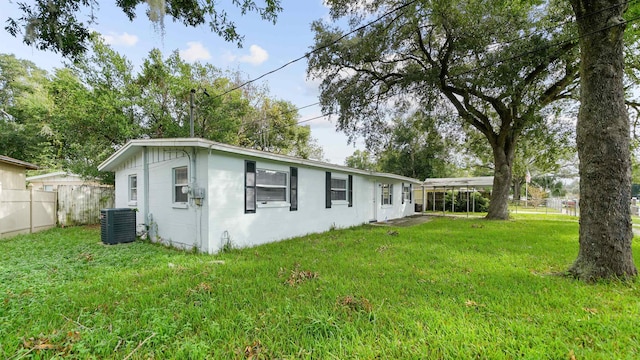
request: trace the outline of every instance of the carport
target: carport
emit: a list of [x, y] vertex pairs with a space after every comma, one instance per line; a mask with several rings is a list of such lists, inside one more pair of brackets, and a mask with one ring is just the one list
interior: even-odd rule
[[[427, 210], [426, 207], [428, 200], [431, 200], [431, 210], [435, 212], [439, 210], [446, 212], [446, 192], [449, 191], [455, 192], [456, 190], [466, 193], [466, 203], [467, 215], [471, 212], [475, 212], [475, 196], [470, 196], [479, 190], [492, 189], [494, 176], [486, 176], [484, 177], [448, 178], [431, 178], [424, 181], [421, 186], [422, 197], [423, 210]], [[436, 194], [442, 193], [442, 207], [436, 205]], [[452, 200], [450, 210], [454, 212], [454, 205]]]

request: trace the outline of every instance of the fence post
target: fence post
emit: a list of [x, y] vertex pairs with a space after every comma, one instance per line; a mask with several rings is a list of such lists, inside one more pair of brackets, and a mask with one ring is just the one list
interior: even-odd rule
[[34, 233], [34, 223], [33, 219], [34, 205], [34, 191], [33, 186], [30, 190], [30, 194], [29, 209], [30, 207], [29, 221], [30, 233]]

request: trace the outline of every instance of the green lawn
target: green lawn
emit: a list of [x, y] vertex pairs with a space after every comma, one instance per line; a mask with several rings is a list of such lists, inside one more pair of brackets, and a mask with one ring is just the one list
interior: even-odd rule
[[25, 358], [204, 359], [234, 358], [397, 359], [636, 359], [640, 357], [640, 282], [618, 282], [587, 285], [555, 274], [566, 270], [577, 255], [577, 222], [571, 217], [522, 214], [512, 221], [498, 222], [461, 218], [436, 218], [422, 225], [398, 228], [366, 226], [318, 234], [214, 256], [182, 252], [143, 242], [110, 246], [100, 244], [99, 228], [66, 228], [0, 241], [0, 358], [17, 359]]

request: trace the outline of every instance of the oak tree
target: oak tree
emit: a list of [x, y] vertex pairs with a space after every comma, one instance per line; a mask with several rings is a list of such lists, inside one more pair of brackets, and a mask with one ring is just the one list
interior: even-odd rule
[[580, 101], [577, 128], [577, 147], [579, 159], [580, 189], [580, 209], [579, 254], [569, 271], [573, 276], [588, 281], [605, 278], [637, 276], [637, 272], [632, 255], [631, 245], [633, 236], [630, 212], [631, 186], [630, 129], [627, 109], [625, 105], [624, 78], [624, 35], [626, 23], [623, 17], [629, 3], [616, 0], [571, 0], [580, 36], [580, 70], [581, 74]]
[[[20, 16], [7, 18], [5, 30], [14, 36], [21, 36], [25, 44], [34, 46], [39, 49], [59, 52], [65, 57], [76, 59], [90, 48], [91, 28], [98, 20], [100, 5], [100, 0], [36, 0], [30, 3], [18, 2]], [[131, 21], [136, 17], [137, 6], [147, 5], [146, 13], [150, 21], [154, 23], [161, 33], [164, 28], [164, 18], [168, 17], [189, 27], [208, 25], [211, 31], [230, 42], [236, 42], [240, 47], [243, 38], [228, 14], [229, 9], [222, 8], [217, 1], [179, 0], [119, 0], [114, 3]], [[281, 10], [280, 0], [237, 0], [232, 2], [242, 15], [252, 12], [258, 14], [264, 20], [275, 22], [278, 14]]]

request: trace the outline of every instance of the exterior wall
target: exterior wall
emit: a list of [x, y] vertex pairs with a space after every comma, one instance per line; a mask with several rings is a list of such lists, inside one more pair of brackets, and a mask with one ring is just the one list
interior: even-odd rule
[[[206, 203], [202, 206], [196, 206], [192, 200], [186, 204], [173, 204], [173, 168], [187, 166], [189, 173], [189, 179], [191, 183], [191, 167], [190, 158], [185, 151], [190, 153], [191, 149], [167, 150], [160, 148], [149, 148], [147, 158], [149, 172], [148, 209], [145, 209], [145, 195], [144, 156], [142, 151], [126, 161], [116, 172], [116, 179], [115, 204], [117, 208], [137, 208], [136, 221], [138, 225], [146, 225], [149, 231], [149, 235], [152, 240], [182, 248], [189, 248], [196, 247], [204, 250], [207, 225], [205, 224], [207, 207]], [[207, 184], [206, 151], [200, 151], [196, 162], [197, 184]], [[129, 201], [129, 175], [137, 175], [137, 201]], [[145, 219], [145, 210], [148, 210], [149, 218]], [[206, 185], [197, 185], [203, 187]]]
[[26, 189], [25, 174], [25, 169], [26, 168], [0, 162], [0, 188], [4, 189], [13, 190], [22, 190]]
[[[413, 213], [413, 204], [401, 204], [401, 182], [394, 182], [393, 204], [381, 206], [379, 181], [373, 178], [353, 173], [353, 206], [349, 207], [347, 202], [333, 202], [331, 208], [325, 207], [325, 171], [321, 169], [297, 166], [298, 170], [298, 211], [290, 211], [289, 202], [281, 204], [257, 204], [256, 213], [244, 213], [245, 179], [245, 160], [256, 161], [256, 169], [264, 169], [289, 172], [291, 164], [215, 153], [209, 157], [209, 178], [208, 199], [210, 211], [209, 216], [209, 252], [218, 252], [229, 240], [233, 246], [245, 247], [266, 243], [311, 233], [326, 231], [333, 227], [347, 227], [379, 220], [399, 218]], [[332, 175], [348, 177], [349, 173], [332, 171]]]
[[[403, 196], [402, 189], [403, 183], [399, 181], [394, 181], [386, 179], [378, 179], [376, 193], [377, 209], [376, 220], [381, 222], [412, 215], [415, 213], [415, 198], [403, 201], [402, 196]], [[392, 199], [392, 204], [388, 205], [382, 205], [382, 184], [393, 184]]]
[[[137, 152], [116, 169], [115, 207], [138, 208], [137, 224], [147, 224], [151, 239], [183, 248], [195, 247], [209, 253], [216, 253], [228, 242], [237, 247], [252, 246], [307, 234], [326, 231], [333, 227], [347, 227], [375, 221], [384, 221], [413, 214], [413, 203], [402, 204], [402, 182], [353, 173], [353, 206], [349, 207], [347, 201], [333, 202], [331, 208], [325, 207], [325, 170], [286, 162], [245, 156], [201, 148], [197, 150], [196, 167], [196, 186], [204, 188], [204, 200], [199, 207], [191, 197], [187, 204], [173, 204], [173, 167], [188, 166], [190, 184], [192, 173], [192, 148], [157, 148], [149, 147], [147, 151], [148, 191], [145, 191], [144, 161], [145, 157], [142, 150]], [[289, 186], [287, 188], [287, 202], [279, 203], [257, 204], [256, 213], [245, 213], [245, 160], [256, 161], [256, 168], [287, 172], [290, 186], [290, 166], [298, 167], [298, 211], [290, 211]], [[393, 205], [380, 206], [381, 182], [393, 183]], [[137, 175], [137, 201], [129, 201], [129, 175]], [[348, 178], [349, 172], [331, 170], [333, 175]], [[145, 209], [145, 193], [149, 193], [148, 209]], [[145, 211], [150, 215], [145, 219]]]

